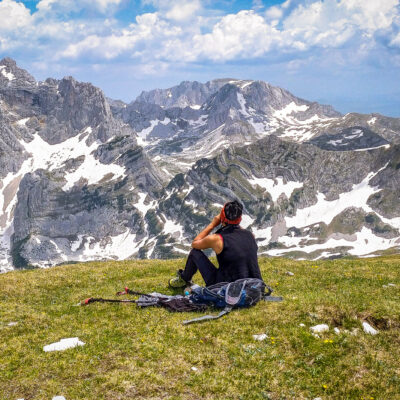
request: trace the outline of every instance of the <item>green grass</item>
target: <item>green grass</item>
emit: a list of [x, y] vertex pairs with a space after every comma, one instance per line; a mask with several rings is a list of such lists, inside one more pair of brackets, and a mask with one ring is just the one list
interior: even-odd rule
[[[172, 293], [165, 282], [183, 264], [183, 260], [158, 260], [85, 263], [61, 266], [46, 270], [16, 271], [0, 275], [0, 399], [50, 399], [56, 395], [63, 395], [67, 400], [158, 399], [311, 399], [400, 399], [400, 256], [387, 256], [379, 258], [320, 261], [296, 261], [284, 259], [259, 259], [264, 280], [275, 289], [274, 294], [285, 297], [282, 303], [260, 303], [253, 308], [237, 310], [219, 320], [186, 326], [180, 323], [198, 314], [170, 313], [163, 309], [139, 309], [133, 304], [94, 304], [84, 307], [74, 306], [85, 297], [114, 297], [116, 291], [128, 287], [147, 292], [155, 291]], [[87, 345], [61, 352], [44, 353], [43, 346], [67, 337], [78, 337]], [[308, 328], [319, 323], [327, 323], [331, 330], [315, 339]], [[380, 330], [377, 336], [365, 335], [361, 327], [361, 320], [367, 320]], [[268, 333], [269, 338], [263, 342], [254, 341], [252, 334]], [[336, 325], [343, 333], [336, 335], [332, 330]], [[357, 336], [344, 332], [358, 328]], [[388, 283], [395, 283], [396, 287], [382, 287]], [[292, 277], [285, 274], [288, 270], [295, 273]], [[7, 326], [12, 321], [19, 322], [14, 326]], [[197, 275], [196, 282], [202, 283]]]

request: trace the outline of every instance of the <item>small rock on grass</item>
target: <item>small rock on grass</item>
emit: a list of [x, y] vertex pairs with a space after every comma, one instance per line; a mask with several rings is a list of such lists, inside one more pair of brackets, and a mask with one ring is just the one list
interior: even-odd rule
[[374, 335], [378, 334], [378, 331], [371, 326], [371, 325], [364, 321], [362, 324], [364, 332], [369, 334]]
[[16, 322], [12, 321], [14, 322], [10, 322], [6, 325], [9, 326], [14, 326], [18, 324], [18, 322]]
[[299, 326], [301, 327], [305, 327], [305, 324], [304, 323], [300, 323]]
[[340, 329], [336, 327], [334, 329], [335, 334], [340, 334]]
[[51, 399], [54, 400], [66, 400], [64, 396], [55, 396]]
[[389, 283], [385, 285], [382, 285], [383, 288], [394, 287], [396, 287], [396, 285], [392, 283]]
[[[193, 366], [191, 368], [192, 371], [198, 371], [198, 368]], [[53, 400], [54, 400], [54, 399], [53, 398]], [[60, 400], [61, 400], [61, 399], [60, 398]]]
[[256, 340], [261, 341], [265, 340], [268, 336], [268, 335], [264, 333], [264, 334], [257, 335], [253, 335], [253, 338]]
[[286, 275], [290, 276], [294, 276], [294, 273], [290, 271], [288, 271], [287, 270]]
[[57, 342], [44, 346], [43, 349], [45, 352], [58, 351], [62, 351], [67, 349], [85, 345], [85, 343], [81, 341], [80, 341], [78, 337], [74, 337], [76, 338], [68, 338], [62, 339], [58, 342]]
[[312, 327], [310, 327], [310, 330], [314, 333], [320, 333], [324, 332], [329, 331], [329, 326], [326, 324], [320, 324]]

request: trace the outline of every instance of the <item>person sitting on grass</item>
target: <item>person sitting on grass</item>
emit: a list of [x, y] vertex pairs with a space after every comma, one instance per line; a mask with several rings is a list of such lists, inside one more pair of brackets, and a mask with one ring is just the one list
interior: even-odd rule
[[[208, 226], [196, 236], [192, 243], [192, 249], [189, 254], [184, 270], [181, 269], [177, 271], [176, 277], [169, 279], [169, 285], [174, 288], [182, 288], [190, 285], [193, 275], [199, 270], [207, 287], [220, 282], [232, 282], [238, 279], [245, 278], [255, 278], [262, 279], [257, 258], [257, 251], [258, 247], [253, 234], [249, 231], [240, 227], [243, 206], [237, 200], [226, 203], [222, 209], [220, 215], [216, 216]], [[212, 248], [216, 254], [219, 268], [215, 267], [202, 250]], [[223, 224], [214, 234], [210, 234], [219, 224]]]

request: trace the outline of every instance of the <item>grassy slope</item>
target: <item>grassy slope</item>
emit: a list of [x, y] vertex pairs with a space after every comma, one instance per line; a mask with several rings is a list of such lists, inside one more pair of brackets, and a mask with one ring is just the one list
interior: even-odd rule
[[[0, 275], [0, 399], [50, 399], [56, 395], [64, 395], [67, 400], [116, 399], [309, 399], [320, 396], [324, 399], [400, 399], [400, 256], [389, 256], [381, 258], [308, 262], [283, 259], [261, 259], [260, 264], [265, 281], [275, 288], [275, 294], [285, 296], [283, 303], [262, 303], [252, 308], [233, 312], [220, 320], [182, 327], [181, 321], [197, 314], [174, 314], [162, 309], [138, 309], [135, 305], [93, 304], [86, 307], [75, 307], [76, 303], [88, 296], [114, 297], [115, 292], [127, 285], [138, 290], [172, 293], [166, 286], [167, 278], [183, 265], [183, 260], [99, 262], [58, 267], [46, 270], [18, 271]], [[44, 353], [43, 346], [64, 338], [77, 336], [85, 342], [85, 346], [60, 352]], [[361, 328], [356, 336], [345, 333], [336, 336], [332, 330], [334, 326], [349, 330], [360, 326], [360, 321], [365, 318], [374, 321], [380, 332], [377, 336], [366, 335]], [[318, 323], [328, 323], [331, 329], [319, 339], [312, 336], [308, 328]], [[266, 332], [271, 338], [257, 343], [251, 335]], [[288, 270], [296, 273], [292, 278], [284, 273]], [[17, 326], [6, 326], [10, 321], [18, 321]], [[398, 286], [383, 288], [389, 282]]]

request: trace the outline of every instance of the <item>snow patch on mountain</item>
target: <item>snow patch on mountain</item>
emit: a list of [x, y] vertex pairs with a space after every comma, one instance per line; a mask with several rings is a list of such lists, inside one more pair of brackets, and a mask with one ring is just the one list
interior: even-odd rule
[[297, 210], [295, 216], [286, 218], [286, 223], [287, 227], [304, 227], [319, 222], [323, 222], [328, 225], [333, 219], [337, 215], [344, 211], [347, 208], [355, 206], [355, 199], [357, 199], [356, 206], [370, 212], [371, 210], [367, 203], [368, 198], [373, 194], [379, 191], [380, 189], [369, 185], [370, 180], [379, 172], [372, 172], [365, 177], [359, 184], [355, 184], [350, 191], [346, 192], [340, 194], [338, 200], [327, 201], [323, 193], [317, 193], [317, 202], [312, 206]]
[[293, 122], [292, 118], [288, 118], [292, 113], [303, 112], [304, 112], [310, 107], [306, 105], [298, 105], [294, 102], [292, 102], [288, 104], [288, 105], [281, 109], [274, 112], [273, 116], [277, 118], [286, 120], [289, 122]]
[[15, 123], [17, 123], [17, 125], [21, 126], [25, 126], [27, 121], [30, 119], [29, 116], [28, 118], [24, 118], [19, 120]]
[[353, 129], [350, 134], [346, 134], [344, 137], [347, 139], [353, 139], [358, 138], [364, 135], [363, 131], [360, 129]]
[[147, 238], [144, 238], [138, 242], [136, 240], [136, 234], [131, 233], [128, 228], [125, 232], [115, 236], [102, 238], [100, 241], [92, 236], [88, 235], [78, 235], [78, 240], [70, 243], [71, 251], [75, 253], [72, 257], [75, 261], [100, 260], [113, 259], [125, 259], [136, 253], [144, 243]]
[[95, 142], [88, 146], [84, 140], [92, 131], [92, 127], [87, 127], [81, 135], [77, 135], [58, 144], [52, 145], [43, 140], [40, 136], [36, 134], [31, 142], [27, 142], [21, 141], [21, 143], [32, 157], [24, 163], [22, 169], [24, 174], [28, 172], [32, 172], [37, 169], [45, 169], [51, 171], [61, 167], [68, 160], [84, 156], [84, 161], [75, 171], [66, 173], [65, 178], [68, 182], [64, 185], [63, 190], [69, 190], [81, 178], [87, 179], [89, 185], [99, 182], [106, 174], [113, 174], [113, 179], [125, 176], [125, 168], [115, 164], [104, 164], [95, 158], [92, 154], [101, 143]]
[[65, 175], [67, 182], [62, 189], [65, 191], [69, 190], [82, 178], [86, 180], [88, 185], [94, 184], [98, 182], [107, 176], [111, 176], [112, 174], [112, 179], [123, 178], [126, 176], [126, 169], [116, 164], [103, 164], [98, 160], [91, 154], [86, 155], [83, 163], [74, 171]]
[[142, 214], [144, 216], [145, 216], [148, 210], [155, 208], [156, 202], [157, 201], [152, 201], [147, 203], [149, 204], [145, 204], [145, 200], [148, 194], [141, 192], [138, 193], [139, 198], [139, 202], [134, 205]]
[[97, 141], [88, 146], [84, 140], [91, 131], [91, 127], [88, 127], [83, 131], [81, 135], [77, 135], [68, 139], [61, 143], [52, 145], [45, 141], [37, 134], [35, 134], [33, 140], [29, 142], [21, 141], [20, 143], [24, 146], [26, 151], [31, 154], [29, 170], [24, 172], [30, 172], [40, 168], [51, 171], [60, 167], [68, 160], [82, 156], [86, 156], [93, 152], [100, 145]]
[[246, 101], [242, 93], [237, 93], [237, 98], [241, 108], [240, 111], [241, 114], [245, 117], [249, 117], [250, 115], [246, 109]]
[[158, 119], [150, 121], [150, 126], [138, 132], [137, 133], [140, 139], [141, 138], [144, 144], [145, 143], [146, 143], [147, 136], [151, 133], [156, 126], [160, 124], [164, 125], [168, 125], [171, 122], [169, 118], [165, 116], [164, 120], [158, 120]]
[[285, 184], [282, 177], [277, 177], [276, 180], [267, 178], [261, 178], [253, 177], [247, 181], [253, 185], [257, 185], [261, 187], [267, 191], [271, 196], [272, 200], [275, 202], [277, 201], [281, 194], [285, 194], [288, 199], [294, 190], [303, 187], [303, 182], [287, 181]]
[[266, 133], [271, 129], [268, 123], [269, 122], [264, 121], [260, 122], [255, 122], [254, 118], [251, 118], [250, 117], [249, 122], [253, 127], [254, 128], [256, 133], [258, 134], [262, 134]]
[[383, 145], [382, 145], [374, 147], [365, 148], [361, 149], [356, 149], [352, 151], [354, 151], [358, 152], [362, 151], [375, 150], [381, 148], [389, 149], [390, 148], [390, 144], [385, 144]]
[[243, 213], [242, 218], [240, 225], [241, 227], [246, 229], [255, 221], [254, 218], [253, 218], [246, 214], [244, 214]]
[[164, 225], [163, 229], [163, 233], [165, 234], [169, 234], [172, 236], [176, 236], [179, 238], [183, 238], [184, 234], [184, 228], [181, 224], [166, 217], [165, 214], [161, 214]]
[[264, 246], [268, 245], [272, 237], [272, 227], [262, 228], [251, 227], [251, 230], [255, 237], [257, 241], [258, 246]]
[[388, 239], [376, 236], [369, 228], [363, 227], [360, 232], [354, 234], [354, 240], [347, 240], [343, 238], [337, 239], [333, 238], [329, 238], [326, 242], [317, 244], [307, 245], [301, 245], [297, 247], [286, 249], [274, 249], [263, 252], [260, 254], [267, 254], [273, 256], [280, 256], [285, 254], [294, 250], [299, 251], [303, 251], [307, 253], [311, 253], [315, 251], [329, 249], [334, 249], [340, 247], [350, 247], [349, 254], [356, 256], [361, 256], [391, 248], [399, 244], [399, 238]]
[[10, 81], [14, 80], [15, 78], [14, 74], [12, 72], [8, 72], [4, 69], [6, 69], [6, 66], [2, 65], [0, 67], [0, 71], [2, 75]]
[[206, 125], [208, 116], [206, 115], [201, 115], [198, 119], [193, 121], [194, 120], [189, 120], [189, 124], [197, 128], [202, 126]]

